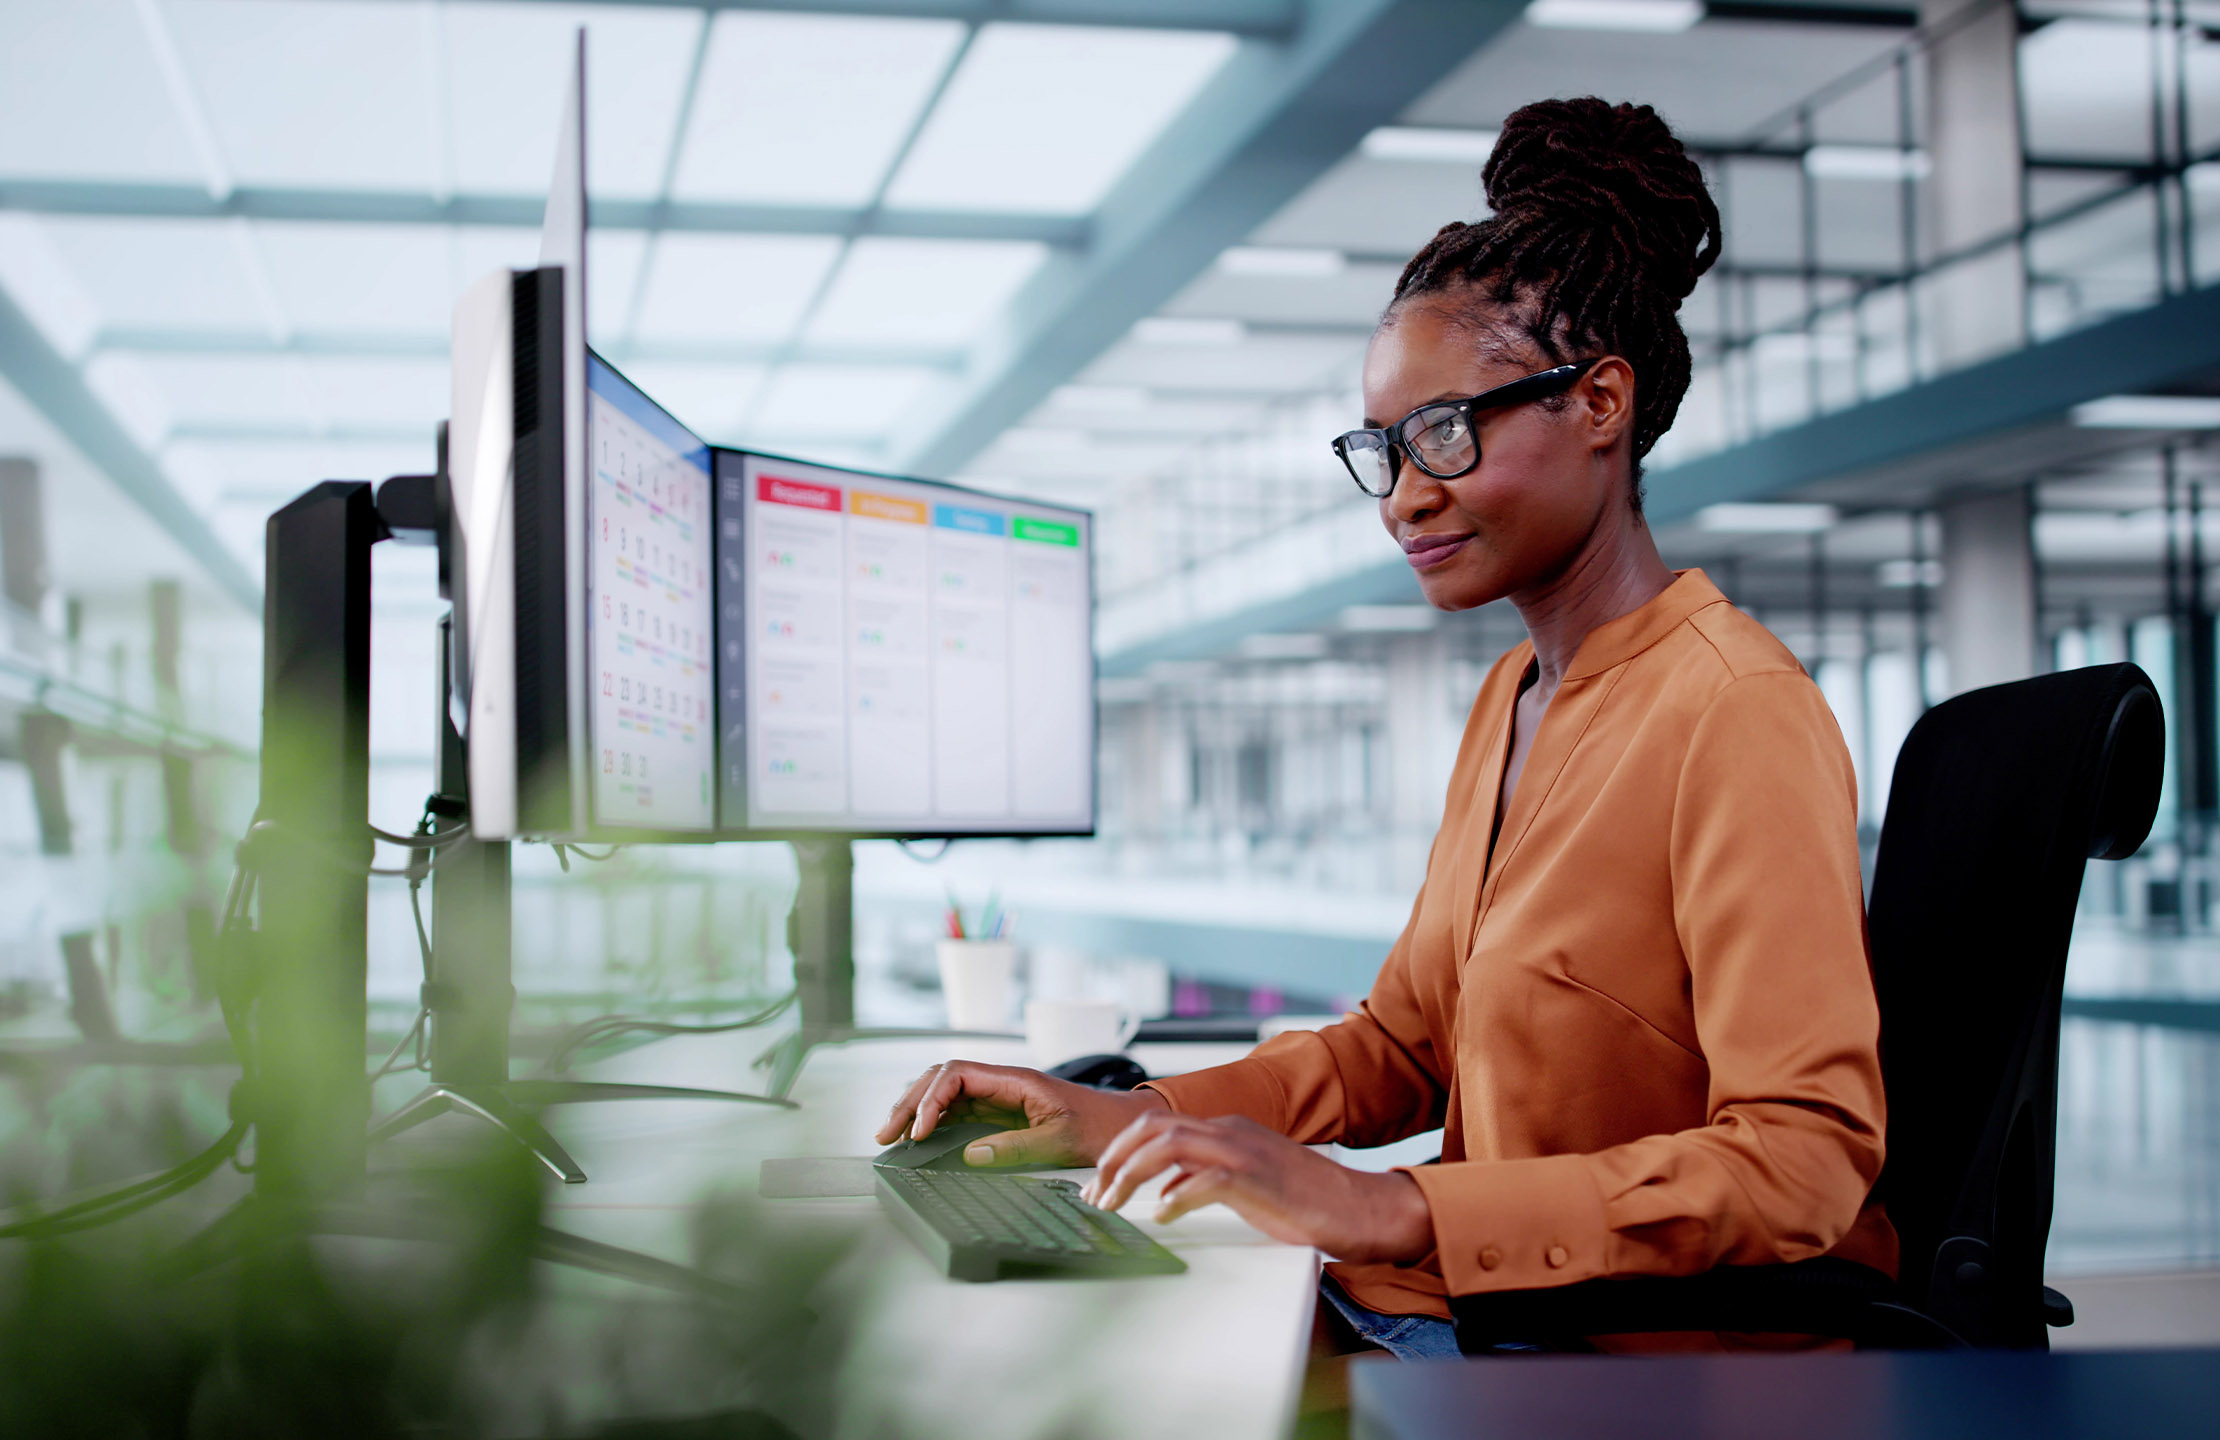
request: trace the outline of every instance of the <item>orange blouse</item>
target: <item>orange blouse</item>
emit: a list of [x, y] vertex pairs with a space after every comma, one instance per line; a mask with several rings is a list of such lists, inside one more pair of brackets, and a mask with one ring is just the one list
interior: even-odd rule
[[1896, 1236], [1869, 1193], [1882, 1164], [1884, 1119], [1876, 1002], [1865, 944], [1853, 769], [1831, 712], [1792, 654], [1696, 571], [1685, 572], [1659, 597], [1587, 636], [1545, 713], [1489, 856], [1514, 704], [1534, 654], [1523, 642], [1494, 665], [1471, 710], [1428, 869], [1409, 921], [1359, 1010], [1324, 1031], [1284, 1034], [1236, 1063], [1151, 1083], [1178, 1112], [1246, 1116], [1303, 1142], [1371, 1147], [1444, 1126], [1442, 1163], [1410, 1169], [1430, 1206], [1436, 1251], [1418, 1264], [1333, 1266], [1350, 1295], [1380, 1312], [1448, 1314], [1444, 1296], [1837, 1254], [1894, 1273]]

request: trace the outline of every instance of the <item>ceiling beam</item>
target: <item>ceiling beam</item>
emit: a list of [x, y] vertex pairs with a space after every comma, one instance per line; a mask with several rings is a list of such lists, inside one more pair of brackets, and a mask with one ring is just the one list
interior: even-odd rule
[[1283, 41], [1295, 34], [1303, 8], [1302, 0], [601, 0], [608, 4], [710, 11], [760, 11], [885, 18], [953, 19], [978, 24], [997, 22], [1053, 23], [1127, 29], [1194, 30], [1229, 33], [1248, 38]]
[[262, 612], [262, 589], [238, 557], [220, 539], [89, 388], [79, 370], [60, 354], [6, 292], [0, 287], [0, 373], [56, 430], [164, 530], [222, 591], [255, 616]]
[[931, 475], [952, 474], [1126, 332], [1137, 318], [1150, 314], [1354, 148], [1372, 128], [1390, 121], [1519, 16], [1523, 0], [1313, 0], [1295, 37], [1283, 43], [1246, 40], [1204, 90], [1140, 158], [1097, 211], [1093, 244], [1084, 254], [1053, 257], [1020, 294], [956, 395], [906, 418], [893, 451], [910, 470]]
[[[449, 360], [451, 339], [443, 333], [387, 333], [295, 331], [278, 338], [265, 331], [196, 331], [122, 328], [102, 330], [87, 349], [87, 355], [109, 352], [170, 356], [291, 356]], [[769, 364], [778, 359], [830, 365], [897, 365], [955, 371], [962, 367], [965, 353], [958, 347], [875, 343], [846, 345], [812, 342], [789, 348], [780, 342], [651, 341], [596, 342], [595, 349], [613, 364], [661, 363], [744, 366]]]
[[[541, 226], [544, 196], [464, 193], [442, 199], [427, 193], [241, 185], [219, 198], [196, 185], [0, 178], [0, 210], [62, 216], [182, 219], [244, 218], [276, 221], [507, 226], [536, 230]], [[590, 201], [590, 224], [607, 229], [706, 233], [826, 235], [1034, 241], [1063, 249], [1088, 245], [1092, 228], [1086, 216], [919, 210], [864, 210], [822, 206], [605, 198]]]

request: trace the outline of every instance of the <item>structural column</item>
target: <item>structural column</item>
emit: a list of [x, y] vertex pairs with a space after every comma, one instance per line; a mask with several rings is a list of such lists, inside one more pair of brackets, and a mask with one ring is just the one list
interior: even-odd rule
[[1940, 636], [1951, 694], [2028, 677], [2038, 671], [2037, 583], [2032, 538], [2032, 508], [2027, 490], [2017, 488], [1956, 499], [1939, 507], [1943, 574], [1940, 596]]
[[1413, 887], [1423, 878], [1426, 856], [1443, 812], [1444, 791], [1454, 755], [1446, 692], [1446, 648], [1438, 633], [1397, 637], [1388, 644], [1386, 671], [1386, 738], [1389, 758], [1392, 885]]
[[[1922, 27], [1936, 33], [1926, 51], [1927, 149], [1932, 169], [1921, 194], [1929, 257], [1951, 254], [2017, 231], [2023, 220], [2023, 158], [2018, 87], [2018, 17], [2015, 5], [1987, 0], [1922, 0], [1918, 12]], [[2018, 242], [1937, 273], [1927, 282], [1923, 307], [1935, 365], [1946, 371], [2026, 344], [2024, 267]]]

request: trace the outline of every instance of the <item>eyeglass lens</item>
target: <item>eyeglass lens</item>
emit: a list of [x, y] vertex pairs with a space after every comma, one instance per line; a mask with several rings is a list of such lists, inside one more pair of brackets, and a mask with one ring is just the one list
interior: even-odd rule
[[1471, 469], [1476, 459], [1472, 424], [1469, 416], [1461, 405], [1423, 408], [1406, 426], [1407, 444], [1412, 457], [1430, 474], [1443, 479], [1456, 478]]
[[1381, 436], [1370, 434], [1354, 434], [1346, 438], [1342, 448], [1343, 458], [1357, 484], [1365, 493], [1378, 497], [1388, 494], [1394, 482], [1394, 470], [1390, 451]]

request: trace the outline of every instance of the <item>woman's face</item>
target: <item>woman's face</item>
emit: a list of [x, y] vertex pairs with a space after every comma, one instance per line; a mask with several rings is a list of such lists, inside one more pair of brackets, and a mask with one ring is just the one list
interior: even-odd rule
[[[1555, 412], [1537, 403], [1479, 412], [1473, 417], [1481, 462], [1460, 479], [1437, 480], [1404, 458], [1392, 493], [1379, 501], [1381, 520], [1406, 553], [1429, 603], [1442, 610], [1461, 611], [1527, 591], [1560, 575], [1603, 524], [1631, 517], [1627, 461], [1618, 458], [1631, 417], [1632, 374], [1622, 360], [1598, 364]], [[1525, 363], [1475, 342], [1471, 325], [1422, 302], [1403, 311], [1373, 337], [1363, 372], [1366, 427], [1394, 424], [1423, 404], [1472, 396], [1548, 367], [1544, 358]]]

